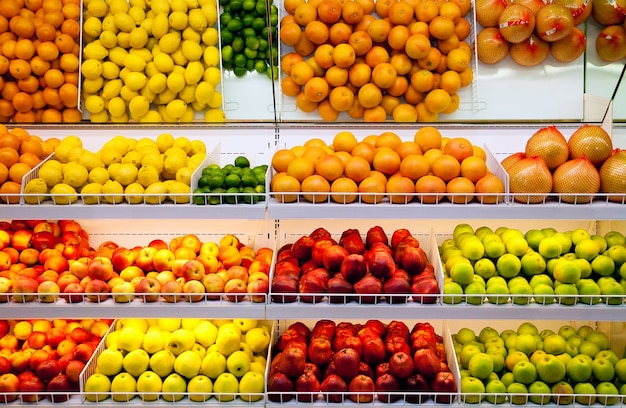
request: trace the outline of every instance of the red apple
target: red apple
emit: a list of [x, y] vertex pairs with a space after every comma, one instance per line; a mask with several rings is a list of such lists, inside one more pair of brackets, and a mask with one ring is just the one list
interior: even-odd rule
[[362, 238], [358, 229], [346, 229], [342, 234], [338, 243], [343, 246], [347, 250], [349, 254], [363, 254], [366, 248]]
[[344, 398], [343, 394], [348, 391], [348, 386], [345, 380], [336, 374], [332, 374], [325, 377], [320, 386], [321, 391], [325, 400], [332, 403], [338, 403], [342, 402]]
[[366, 234], [366, 238], [365, 243], [367, 248], [371, 248], [374, 244], [374, 243], [379, 242], [387, 246], [389, 242], [386, 234], [382, 227], [378, 226], [374, 226], [369, 229]]
[[424, 269], [428, 261], [427, 256], [423, 249], [421, 247], [407, 246], [404, 250], [400, 264], [404, 270], [405, 270], [411, 275], [415, 275], [421, 273]]
[[224, 291], [225, 282], [223, 278], [219, 275], [215, 273], [207, 273], [202, 280], [202, 282], [205, 287], [205, 292], [208, 294], [214, 294], [212, 295], [207, 295], [207, 299], [211, 300], [215, 300], [220, 299], [221, 295]]
[[331, 341], [327, 338], [321, 337], [317, 337], [312, 339], [310, 344], [307, 350], [308, 356], [309, 361], [315, 364], [323, 366], [327, 364], [332, 359], [333, 353], [331, 345]]
[[293, 397], [294, 386], [293, 381], [282, 372], [278, 372], [271, 375], [268, 379], [267, 383], [268, 395], [268, 399], [273, 402], [281, 402], [279, 403], [290, 401]]
[[351, 302], [355, 298], [352, 296], [344, 296], [346, 294], [355, 293], [352, 284], [345, 279], [341, 273], [336, 273], [333, 277], [328, 280], [327, 287], [327, 292], [330, 294], [329, 299], [330, 303], [343, 303], [343, 304]]
[[242, 257], [237, 246], [221, 246], [217, 257], [219, 261], [221, 261], [222, 265], [227, 269], [235, 265], [241, 265]]
[[364, 256], [360, 254], [351, 254], [346, 256], [341, 265], [340, 270], [341, 275], [350, 283], [353, 284], [357, 282], [365, 276], [367, 272], [367, 265]]
[[342, 246], [338, 244], [334, 244], [329, 247], [324, 251], [322, 261], [323, 261], [323, 265], [328, 271], [333, 272], [338, 272], [340, 269], [344, 260], [350, 253]]
[[113, 265], [115, 271], [119, 272], [129, 266], [134, 265], [135, 257], [135, 253], [131, 249], [124, 247], [117, 247], [113, 252], [111, 256], [111, 261]]
[[[249, 279], [246, 289], [251, 301], [257, 303], [261, 303], [266, 302], [266, 296], [269, 292], [269, 279], [255, 279], [251, 281]], [[265, 276], [268, 276], [261, 272], [255, 272], [262, 274]]]
[[410, 377], [413, 373], [415, 368], [414, 365], [413, 360], [409, 354], [403, 351], [393, 353], [389, 359], [389, 372], [395, 377], [400, 380], [403, 380]]
[[441, 360], [433, 349], [428, 347], [416, 350], [413, 357], [414, 365], [417, 372], [423, 375], [427, 378], [431, 378], [441, 370]]
[[376, 377], [375, 384], [375, 389], [379, 400], [385, 403], [395, 402], [400, 398], [400, 394], [391, 394], [395, 392], [401, 391], [401, 385], [399, 381], [392, 375], [388, 373], [383, 374], [383, 375]]
[[28, 369], [29, 365], [29, 355], [22, 351], [13, 351], [9, 356], [9, 360], [11, 364], [11, 371], [16, 374], [22, 373], [24, 371]]
[[[317, 268], [302, 275], [298, 283], [298, 291], [300, 294], [300, 301], [307, 303], [317, 303], [322, 301], [327, 288], [327, 284], [329, 277], [328, 271], [324, 268]], [[320, 294], [315, 296], [310, 296], [307, 294]]]
[[32, 239], [32, 247], [40, 251], [47, 248], [54, 248], [58, 241], [58, 237], [55, 237], [52, 231], [36, 231], [38, 232], [33, 231], [34, 233]]
[[369, 255], [366, 260], [367, 267], [370, 274], [380, 279], [386, 279], [393, 275], [396, 268], [396, 264], [392, 256], [389, 252], [385, 251], [370, 251]]
[[38, 284], [36, 280], [25, 276], [20, 276], [14, 281], [12, 286], [13, 296], [13, 300], [18, 303], [23, 303], [30, 302], [36, 299], [37, 293]]
[[290, 247], [291, 251], [291, 256], [294, 256], [301, 264], [311, 259], [312, 251], [313, 247], [315, 243], [315, 239], [309, 236], [302, 236], [295, 241]]
[[62, 340], [57, 347], [57, 352], [59, 356], [69, 355], [73, 355], [75, 349], [77, 345], [75, 341], [70, 338], [65, 338], [67, 339]]
[[336, 244], [336, 242], [331, 238], [320, 238], [315, 241], [311, 253], [311, 259], [319, 266], [323, 266], [323, 259], [326, 249]]
[[373, 401], [375, 389], [375, 384], [371, 377], [364, 375], [358, 375], [351, 379], [348, 386], [349, 393], [348, 395], [351, 400], [357, 403], [370, 403]]
[[399, 228], [401, 229], [396, 229], [392, 234], [391, 240], [390, 244], [392, 248], [395, 248], [398, 244], [400, 242], [406, 237], [412, 235], [409, 230], [404, 228]]
[[73, 357], [76, 360], [86, 364], [94, 353], [95, 347], [92, 343], [88, 342], [82, 343], [77, 345], [74, 350]]
[[21, 382], [19, 386], [19, 390], [22, 394], [20, 399], [24, 402], [37, 402], [44, 397], [38, 392], [44, 391], [46, 387], [43, 380], [35, 376]]
[[85, 367], [85, 362], [77, 359], [70, 361], [66, 367], [65, 372], [66, 376], [67, 376], [69, 381], [76, 383], [80, 380], [79, 379], [81, 373]]
[[358, 299], [360, 303], [365, 303], [369, 304], [374, 303], [378, 303], [381, 296], [379, 296], [383, 290], [383, 286], [382, 281], [378, 278], [370, 274], [368, 274], [361, 279], [353, 285], [354, 290], [356, 294], [360, 295]]
[[177, 303], [181, 301], [182, 297], [183, 287], [181, 283], [176, 280], [172, 280], [166, 282], [161, 285], [161, 289], [163, 300], [169, 303]]
[[443, 395], [437, 394], [433, 395], [436, 404], [440, 403], [445, 404], [450, 404], [452, 401], [457, 390], [456, 382], [454, 376], [451, 372], [447, 372], [441, 371], [436, 374], [432, 380], [430, 385], [432, 390], [439, 393], [439, 392], [444, 393]]
[[36, 373], [39, 378], [45, 381], [47, 381], [62, 372], [61, 366], [57, 360], [48, 360], [40, 363], [36, 368]]
[[282, 350], [280, 364], [280, 371], [292, 379], [297, 379], [304, 372], [307, 352], [302, 347], [298, 347], [295, 342], [291, 342]]
[[63, 402], [69, 399], [70, 393], [72, 390], [72, 386], [69, 380], [65, 374], [59, 374], [48, 381], [46, 388], [46, 390], [53, 393], [50, 397], [52, 402]]
[[438, 298], [440, 293], [440, 289], [439, 285], [437, 281], [434, 277], [427, 277], [413, 282], [411, 286], [412, 297], [415, 302], [431, 304], [436, 302]]
[[89, 277], [93, 279], [99, 279], [105, 281], [109, 280], [113, 275], [114, 270], [113, 265], [110, 259], [102, 256], [97, 256], [92, 259], [87, 266], [88, 270], [87, 272]]
[[384, 342], [380, 337], [366, 336], [368, 337], [362, 336], [361, 338], [363, 346], [363, 350], [362, 359], [367, 363], [374, 366], [386, 360], [386, 350]]
[[23, 250], [30, 247], [32, 242], [33, 232], [30, 230], [25, 229], [21, 229], [15, 231], [11, 236], [11, 247], [19, 251]]
[[0, 230], [0, 250], [10, 246], [11, 240], [11, 236], [9, 232], [5, 230], [1, 229]]
[[358, 374], [361, 357], [355, 349], [351, 348], [343, 348], [334, 353], [332, 358], [335, 365], [336, 374], [348, 382]]
[[279, 303], [289, 303], [297, 301], [297, 296], [293, 295], [286, 295], [289, 294], [295, 294], [298, 290], [298, 279], [290, 276], [276, 276], [272, 279], [271, 288], [271, 301]]
[[[150, 246], [143, 247], [138, 253], [135, 257], [135, 265], [139, 266], [145, 272], [149, 272], [155, 270], [153, 262], [154, 256], [158, 251], [156, 247], [149, 245]], [[165, 248], [160, 249], [167, 249], [167, 245]]]
[[42, 332], [37, 331], [33, 331], [28, 337], [27, 341], [30, 348], [37, 349], [42, 349], [47, 343], [47, 341], [46, 334]]
[[426, 392], [430, 391], [430, 387], [426, 378], [422, 374], [416, 373], [404, 381], [404, 389], [408, 392], [405, 398], [406, 402], [413, 403], [423, 403], [427, 401], [431, 396]]
[[313, 402], [316, 400], [317, 396], [321, 389], [321, 385], [319, 381], [315, 375], [311, 373], [306, 372], [299, 375], [297, 379], [295, 385], [295, 391], [298, 393], [296, 398], [300, 402]]
[[53, 327], [46, 332], [47, 341], [48, 343], [51, 347], [56, 349], [61, 342], [62, 341], [66, 338], [66, 334], [64, 330], [61, 328], [57, 327]]
[[64, 288], [60, 297], [66, 300], [67, 303], [79, 303], [83, 301], [85, 292], [85, 288], [79, 283], [70, 283]]

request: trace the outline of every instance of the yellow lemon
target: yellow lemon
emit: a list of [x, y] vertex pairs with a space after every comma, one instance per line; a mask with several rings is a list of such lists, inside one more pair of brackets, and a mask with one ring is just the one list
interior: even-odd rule
[[169, 25], [168, 14], [164, 13], [156, 15], [153, 19], [152, 26], [152, 35], [155, 39], [159, 40], [165, 35], [169, 32]]
[[121, 163], [113, 163], [107, 167], [107, 169], [109, 173], [109, 178], [112, 180], [114, 180], [117, 175], [118, 172], [121, 165]]
[[188, 185], [190, 185], [191, 175], [192, 175], [194, 170], [190, 167], [188, 166], [184, 166], [177, 170], [175, 177], [176, 181], [178, 181]]
[[172, 11], [169, 16], [168, 19], [170, 27], [175, 30], [182, 31], [188, 24], [188, 14], [184, 11]]
[[124, 197], [126, 201], [130, 204], [138, 204], [142, 203], [144, 199], [143, 195], [145, 191], [144, 187], [139, 183], [135, 182], [128, 185], [124, 190]]
[[[116, 27], [121, 31], [126, 33], [130, 33], [135, 27], [135, 21], [131, 16], [124, 12], [125, 13], [120, 13], [114, 14], [115, 22]], [[118, 39], [119, 42], [119, 36]]]
[[48, 187], [51, 187], [62, 182], [63, 176], [62, 168], [54, 165], [50, 165], [46, 162], [40, 167], [38, 174], [39, 178], [43, 179], [46, 183]]
[[75, 188], [82, 186], [88, 179], [88, 173], [87, 169], [83, 166], [77, 163], [73, 162], [69, 162], [64, 166], [63, 171], [63, 183], [67, 184]]
[[148, 186], [145, 190], [145, 202], [148, 204], [159, 204], [166, 200], [167, 196], [167, 190], [166, 185], [162, 182], [155, 182]]
[[[132, 17], [136, 24], [139, 24], [146, 19], [146, 14], [143, 8], [137, 6], [133, 6], [129, 8], [128, 14]], [[147, 42], [147, 36], [148, 38], [147, 30], [146, 33], [145, 39]], [[132, 41], [132, 34], [134, 30], [132, 31], [131, 32], [131, 43]], [[135, 47], [131, 44], [134, 48], [138, 48], [140, 47]], [[144, 43], [145, 45], [145, 40]]]
[[126, 55], [124, 62], [124, 67], [129, 69], [131, 71], [136, 72], [140, 72], [144, 70], [146, 66], [146, 62], [144, 58], [139, 55], [132, 53]]
[[128, 52], [126, 49], [120, 46], [117, 46], [109, 50], [109, 54], [108, 56], [110, 61], [111, 61], [119, 66], [123, 66], [124, 64], [124, 60]]
[[168, 15], [170, 11], [170, 5], [168, 0], [152, 0], [150, 6], [151, 10], [157, 15], [163, 14]]
[[102, 192], [104, 200], [109, 203], [118, 203], [122, 202], [124, 198], [123, 195], [124, 189], [122, 185], [117, 181], [109, 180], [102, 187]]
[[182, 43], [182, 52], [185, 58], [189, 61], [197, 61], [201, 59], [203, 55], [203, 48], [199, 43], [188, 40], [184, 40]]
[[122, 154], [117, 150], [113, 148], [103, 148], [100, 152], [100, 158], [102, 162], [105, 166], [109, 166], [114, 163], [121, 163], [122, 159]]
[[61, 183], [54, 186], [50, 189], [50, 193], [52, 197], [53, 202], [58, 205], [67, 205], [73, 203], [78, 199], [77, 194], [75, 188], [65, 183]]
[[143, 155], [140, 151], [136, 150], [131, 150], [124, 156], [122, 162], [123, 164], [128, 163], [129, 163], [133, 165], [138, 168], [141, 167], [141, 162]]
[[128, 107], [132, 118], [137, 120], [143, 116], [147, 113], [150, 107], [150, 100], [146, 96], [142, 95], [138, 95], [130, 100]]
[[171, 92], [177, 93], [183, 89], [186, 84], [184, 75], [176, 72], [171, 72], [167, 77], [167, 87]]
[[142, 166], [148, 165], [154, 167], [159, 175], [163, 170], [164, 165], [163, 164], [163, 157], [157, 150], [156, 154], [155, 152], [148, 153], [143, 155], [141, 162]]
[[91, 0], [87, 5], [87, 10], [90, 15], [96, 17], [101, 18], [106, 16], [109, 10], [109, 6], [105, 1], [101, 0]]
[[28, 204], [38, 204], [46, 200], [47, 196], [42, 194], [48, 193], [48, 186], [46, 182], [43, 178], [39, 177], [38, 178], [34, 178], [29, 181], [24, 188], [24, 194], [25, 192], [24, 201]]
[[103, 65], [101, 61], [96, 59], [90, 58], [92, 59], [87, 59], [82, 63], [81, 68], [81, 72], [84, 77], [89, 79], [93, 79], [101, 76], [103, 69]]
[[177, 204], [185, 204], [190, 202], [190, 186], [181, 182], [177, 181], [172, 181], [168, 186], [168, 198]]
[[190, 153], [191, 149], [191, 140], [184, 136], [180, 136], [175, 139], [173, 143], [172, 147], [177, 147], [183, 150], [187, 156]]
[[117, 171], [114, 181], [118, 181], [122, 186], [126, 186], [136, 181], [138, 174], [138, 168], [134, 164], [130, 163], [122, 163]]
[[207, 67], [218, 67], [220, 62], [220, 56], [218, 47], [214, 46], [207, 46], [204, 51], [203, 56], [203, 60]]
[[138, 171], [137, 176], [137, 180], [142, 186], [146, 188], [151, 185], [159, 181], [160, 179], [160, 173], [157, 169], [150, 165], [143, 165]]
[[173, 135], [169, 133], [162, 133], [157, 136], [157, 137], [155, 142], [161, 153], [165, 153], [170, 147], [172, 147], [175, 139]]
[[117, 36], [114, 32], [110, 31], [102, 31], [99, 36], [98, 38], [100, 39], [101, 43], [105, 48], [110, 49], [111, 49], [117, 46], [118, 44]]
[[104, 168], [104, 165], [100, 158], [99, 154], [86, 150], [84, 150], [82, 154], [78, 157], [77, 162], [81, 165], [85, 167], [89, 172], [95, 168]]
[[91, 16], [86, 19], [83, 24], [83, 31], [85, 34], [95, 38], [99, 36], [102, 31], [102, 27], [101, 20], [95, 16]]
[[205, 122], [210, 123], [224, 123], [226, 120], [224, 112], [220, 109], [208, 109], [205, 113], [204, 118]]
[[106, 99], [110, 100], [114, 98], [119, 96], [123, 83], [121, 79], [114, 79], [107, 81], [102, 90], [101, 96]]
[[188, 22], [190, 27], [199, 32], [204, 31], [207, 27], [207, 19], [201, 9], [196, 9], [191, 10], [188, 14]]
[[204, 74], [204, 67], [201, 61], [190, 61], [184, 71], [184, 76], [186, 84], [193, 85], [197, 84], [202, 78]]
[[92, 41], [94, 42], [89, 43], [83, 47], [83, 57], [87, 59], [93, 59], [102, 61], [106, 57], [108, 56], [109, 52], [106, 48], [97, 41]]
[[204, 153], [197, 153], [188, 158], [187, 162], [187, 166], [193, 169], [194, 170], [198, 168], [203, 162], [207, 155]]
[[118, 79], [119, 74], [120, 70], [119, 66], [111, 61], [104, 61], [103, 64], [103, 68], [102, 75], [105, 79], [114, 80]]
[[131, 91], [136, 91], [144, 87], [147, 82], [147, 77], [141, 72], [130, 72], [125, 80], [125, 84]]
[[105, 103], [103, 98], [97, 95], [91, 95], [86, 98], [84, 102], [86, 110], [91, 113], [97, 113], [103, 111], [105, 107]]
[[167, 103], [166, 108], [166, 112], [170, 117], [175, 118], [180, 118], [184, 114], [187, 107], [187, 103], [180, 99], [175, 99]]
[[207, 67], [204, 72], [203, 76], [203, 80], [209, 83], [215, 87], [221, 82], [221, 72], [219, 68], [214, 66], [212, 67]]
[[175, 32], [169, 32], [162, 36], [159, 40], [158, 44], [161, 51], [167, 53], [171, 53], [175, 51], [180, 45], [181, 39], [179, 34]]
[[110, 179], [109, 171], [103, 167], [95, 167], [89, 172], [88, 181], [91, 183], [103, 184]]
[[204, 31], [201, 37], [203, 43], [207, 46], [217, 46], [217, 45], [219, 41], [219, 37], [218, 30], [213, 27], [209, 27], [204, 30]]
[[99, 204], [102, 193], [103, 186], [99, 183], [92, 182], [87, 184], [80, 190], [84, 204], [92, 205], [95, 204]]
[[126, 103], [123, 98], [117, 96], [111, 99], [110, 99], [108, 103], [107, 108], [109, 112], [112, 116], [120, 116], [126, 113], [127, 106]]
[[111, 14], [127, 13], [130, 7], [128, 3], [124, 0], [111, 0], [109, 3], [109, 10]]

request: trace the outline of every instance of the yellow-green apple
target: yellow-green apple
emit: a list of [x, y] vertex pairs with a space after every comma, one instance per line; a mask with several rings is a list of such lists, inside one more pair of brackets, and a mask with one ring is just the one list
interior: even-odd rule
[[228, 355], [226, 363], [228, 372], [229, 372], [239, 378], [249, 371], [251, 362], [250, 356], [245, 351], [237, 350]]
[[131, 282], [134, 278], [138, 277], [142, 277], [145, 276], [144, 272], [142, 269], [135, 265], [130, 265], [119, 272], [119, 276], [123, 279], [128, 282]]
[[106, 281], [112, 277], [114, 269], [110, 259], [102, 256], [96, 256], [89, 262], [88, 266], [88, 275], [93, 279], [98, 279]]
[[158, 319], [157, 320], [157, 324], [160, 329], [164, 331], [167, 331], [172, 332], [182, 327], [182, 319], [178, 318], [160, 318]]
[[116, 375], [122, 371], [123, 365], [123, 359], [124, 357], [121, 351], [117, 350], [114, 350], [110, 348], [106, 348], [97, 356], [96, 364], [98, 371], [104, 375], [111, 377]]
[[199, 354], [189, 349], [177, 355], [174, 364], [174, 371], [188, 380], [194, 377], [200, 373], [201, 364], [202, 360]]
[[185, 351], [190, 350], [196, 341], [194, 336], [193, 331], [181, 328], [173, 331], [168, 343], [167, 347], [176, 357]]
[[236, 265], [241, 265], [242, 258], [240, 253], [236, 246], [220, 246], [219, 252], [217, 256], [218, 259], [226, 269]]
[[162, 333], [160, 329], [155, 330], [149, 330], [145, 333], [142, 344], [142, 348], [149, 354], [153, 354], [165, 348], [165, 337]]
[[175, 280], [171, 280], [161, 284], [162, 297], [164, 301], [171, 303], [176, 303], [182, 300], [183, 285], [179, 281]]
[[136, 379], [132, 375], [128, 373], [123, 371], [114, 377], [111, 382], [111, 392], [113, 393], [112, 397], [114, 401], [121, 402], [127, 402], [134, 398], [137, 392], [136, 385]]
[[201, 281], [205, 275], [205, 267], [200, 261], [195, 259], [191, 259], [186, 261], [182, 266], [182, 275], [187, 281], [194, 280]]
[[130, 325], [127, 325], [117, 330], [119, 333], [117, 339], [117, 346], [120, 350], [128, 352], [141, 348], [143, 342], [144, 332], [138, 328]]
[[212, 379], [215, 379], [226, 370], [226, 357], [222, 354], [216, 350], [208, 351], [202, 360], [201, 366], [200, 370], [201, 374], [205, 375]]
[[186, 302], [198, 302], [204, 300], [205, 288], [202, 282], [198, 280], [190, 280], [185, 282], [182, 289], [185, 294], [183, 298]]
[[149, 365], [151, 370], [161, 377], [164, 378], [173, 373], [174, 369], [174, 364], [176, 357], [169, 349], [166, 348], [151, 355]]
[[153, 263], [154, 256], [158, 251], [157, 247], [149, 246], [141, 248], [135, 257], [135, 265], [139, 266], [144, 272], [149, 272], [155, 270]]
[[161, 377], [152, 371], [145, 371], [141, 373], [137, 379], [136, 387], [139, 395], [143, 401], [155, 401], [159, 399], [159, 395], [161, 391], [163, 382]]
[[84, 389], [85, 393], [85, 397], [87, 401], [94, 402], [99, 402], [108, 399], [111, 389], [111, 382], [108, 376], [100, 373], [95, 373], [88, 377], [85, 383]]
[[151, 241], [150, 241], [148, 245], [148, 246], [153, 247], [157, 249], [167, 249], [168, 247], [168, 245], [164, 240], [160, 239], [155, 239]]
[[236, 326], [232, 325], [224, 325], [219, 328], [215, 343], [217, 350], [218, 351], [225, 356], [229, 356], [231, 353], [240, 349], [241, 337], [241, 333]]
[[149, 362], [150, 358], [149, 354], [144, 350], [142, 348], [138, 348], [129, 352], [124, 356], [123, 363], [123, 369], [135, 377], [137, 377], [147, 370], [149, 366]]
[[154, 302], [158, 300], [160, 296], [161, 284], [158, 279], [151, 277], [143, 277], [136, 286], [135, 289], [136, 294], [140, 295], [144, 302]]
[[160, 271], [171, 270], [173, 269], [173, 265], [175, 258], [174, 254], [171, 250], [167, 249], [161, 249], [156, 252], [153, 256], [152, 262], [155, 270]]
[[163, 382], [162, 391], [162, 398], [166, 401], [171, 402], [178, 401], [184, 398], [187, 384], [183, 377], [176, 373], [172, 373], [165, 378]]
[[68, 260], [70, 273], [76, 276], [80, 279], [82, 279], [89, 276], [88, 269], [88, 264], [91, 259], [84, 257], [76, 260], [72, 259]]
[[239, 390], [239, 382], [237, 378], [232, 374], [227, 372], [223, 372], [214, 380], [214, 384], [213, 388], [215, 396], [219, 402], [223, 402], [232, 401], [235, 397]]
[[460, 389], [462, 393], [468, 395], [464, 395], [463, 402], [466, 403], [478, 403], [482, 400], [482, 396], [485, 392], [485, 386], [481, 380], [475, 377], [468, 376], [461, 379]]
[[228, 300], [232, 302], [242, 302], [246, 296], [247, 290], [247, 286], [244, 280], [235, 278], [227, 281], [224, 286], [224, 291]]
[[213, 384], [210, 378], [204, 375], [197, 375], [187, 382], [187, 391], [189, 394], [189, 400], [196, 402], [204, 402], [210, 398], [213, 390]]
[[111, 288], [121, 283], [127, 282], [120, 277], [116, 274], [112, 278], [107, 281], [107, 282]]
[[250, 265], [248, 268], [248, 273], [251, 275], [256, 272], [261, 272], [267, 275], [269, 275], [270, 269], [270, 264], [267, 262], [263, 260], [254, 260]]
[[271, 339], [271, 334], [269, 330], [264, 326], [260, 326], [248, 330], [245, 334], [245, 343], [249, 345], [253, 352], [256, 354], [265, 352], [270, 343]]
[[195, 341], [205, 347], [209, 347], [214, 344], [217, 336], [218, 330], [216, 325], [211, 322], [207, 320], [203, 320], [196, 325], [193, 329], [193, 333], [195, 338]]
[[112, 287], [111, 291], [113, 298], [116, 303], [128, 303], [133, 301], [135, 296], [135, 287], [129, 282], [124, 281]]
[[37, 292], [39, 296], [39, 301], [43, 303], [54, 303], [56, 300], [60, 291], [60, 289], [56, 282], [50, 281], [44, 281], [39, 284], [37, 288]]
[[263, 398], [263, 394], [265, 386], [264, 376], [258, 372], [248, 371], [240, 378], [239, 383], [239, 390], [240, 398], [247, 402], [251, 402], [258, 401]]

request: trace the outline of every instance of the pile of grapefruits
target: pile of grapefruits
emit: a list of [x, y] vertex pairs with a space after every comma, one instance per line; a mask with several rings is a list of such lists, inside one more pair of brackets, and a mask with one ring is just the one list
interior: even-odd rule
[[80, 23], [81, 4], [79, 0], [5, 0], [0, 8], [0, 122], [78, 122], [82, 119], [80, 112], [77, 108], [79, 101], [79, 61], [81, 28]]
[[301, 146], [280, 149], [274, 153], [271, 164], [274, 171], [270, 188], [273, 196], [281, 202], [299, 202], [301, 194], [305, 201], [315, 203], [333, 202], [343, 204], [358, 202], [377, 204], [386, 199], [393, 204], [405, 204], [417, 200], [429, 204], [447, 201], [466, 205], [475, 199], [482, 203], [502, 203], [505, 189], [503, 182], [487, 168], [485, 151], [462, 137], [443, 137], [436, 127], [426, 126], [419, 129], [412, 140], [403, 140], [396, 134], [389, 131], [376, 135], [369, 135], [359, 141], [351, 132], [345, 131], [337, 133], [329, 144], [318, 138], [309, 139]]
[[470, 9], [470, 1], [458, 0], [439, 3], [433, 0], [417, 1], [408, 0], [388, 1], [359, 0], [344, 2], [337, 0], [288, 0], [283, 3], [287, 14], [281, 19], [280, 38], [283, 45], [294, 49], [282, 55], [280, 65], [283, 75], [281, 82], [282, 94], [295, 98], [296, 107], [303, 112], [317, 111], [325, 121], [335, 121], [343, 111], [352, 119], [362, 119], [367, 122], [381, 122], [390, 117], [397, 122], [417, 122], [436, 121], [440, 114], [450, 114], [458, 108], [460, 102], [458, 91], [472, 83], [474, 73], [470, 67], [472, 51], [466, 40], [472, 28], [465, 17]]

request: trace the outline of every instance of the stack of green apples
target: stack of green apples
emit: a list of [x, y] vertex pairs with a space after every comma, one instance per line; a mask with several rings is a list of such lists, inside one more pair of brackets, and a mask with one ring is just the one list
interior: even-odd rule
[[604, 333], [584, 325], [578, 328], [563, 324], [556, 332], [550, 329], [540, 330], [531, 322], [524, 322], [518, 326], [517, 330], [507, 329], [500, 332], [491, 327], [485, 327], [477, 334], [472, 328], [462, 328], [452, 337], [461, 373], [461, 391], [465, 403], [478, 403], [485, 400], [493, 404], [508, 403], [518, 405], [555, 403], [559, 405], [577, 403], [587, 406], [597, 403], [605, 406], [617, 404], [626, 392], [626, 359], [611, 348], [608, 336]]
[[553, 228], [533, 229], [523, 232], [516, 228], [499, 227], [494, 230], [485, 225], [475, 229], [470, 224], [458, 224], [453, 231], [453, 235], [439, 246], [445, 274], [444, 287], [444, 303], [455, 304], [463, 302], [476, 305], [484, 303], [501, 304], [513, 303], [523, 305], [531, 303], [568, 305], [605, 303], [611, 305], [622, 305], [626, 296], [626, 239], [623, 233], [611, 230], [603, 235], [591, 233], [584, 229], [577, 229], [561, 232]]
[[160, 399], [169, 402], [175, 402], [187, 397], [190, 401], [199, 402], [206, 401], [213, 397], [221, 402], [239, 399], [249, 402], [262, 400], [264, 390], [268, 348], [271, 341], [271, 323], [252, 319], [232, 319], [160, 318], [156, 319], [124, 319], [115, 321], [115, 329], [106, 337], [103, 350], [95, 358], [95, 372], [84, 381], [85, 398], [93, 403], [111, 398], [118, 402], [126, 402], [138, 397], [145, 401], [156, 401]]

